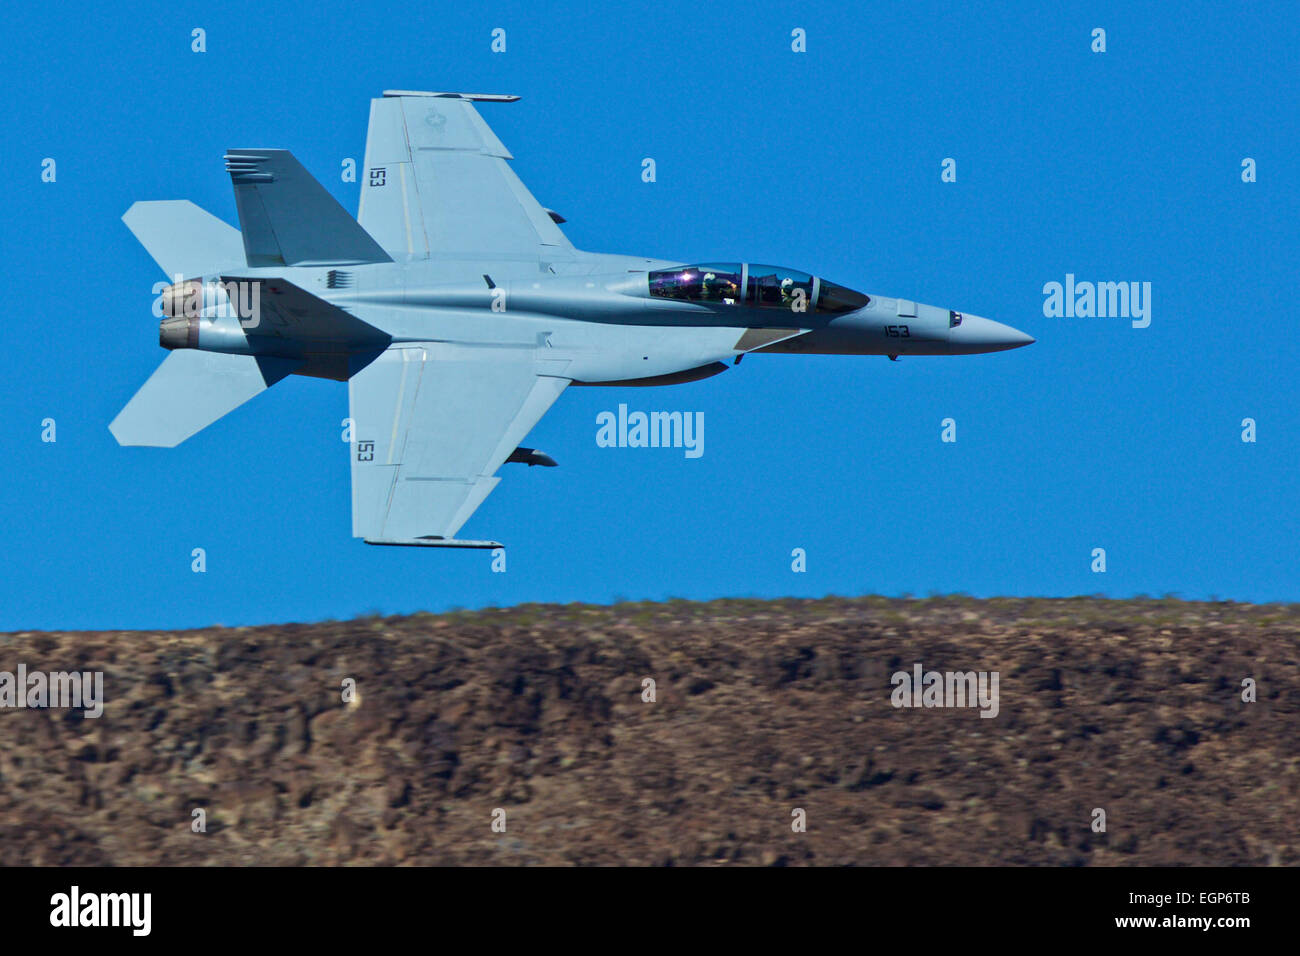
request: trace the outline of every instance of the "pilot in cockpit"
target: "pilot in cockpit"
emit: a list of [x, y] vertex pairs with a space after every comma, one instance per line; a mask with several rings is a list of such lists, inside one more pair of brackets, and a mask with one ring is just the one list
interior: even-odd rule
[[787, 277], [780, 281], [780, 290], [781, 300], [783, 307], [790, 307], [794, 299], [794, 279]]
[[732, 279], [728, 277], [719, 278], [716, 273], [708, 272], [702, 277], [703, 300], [720, 301], [732, 305], [736, 304], [739, 290], [737, 283]]

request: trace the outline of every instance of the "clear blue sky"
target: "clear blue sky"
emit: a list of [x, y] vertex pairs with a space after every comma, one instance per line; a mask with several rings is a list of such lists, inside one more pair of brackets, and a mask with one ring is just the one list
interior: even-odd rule
[[[1151, 595], [1297, 601], [1297, 286], [1300, 13], [1294, 3], [882, 4], [637, 4], [608, 17], [594, 4], [396, 5], [164, 3], [116, 14], [101, 6], [15, 6], [6, 16], [0, 148], [9, 189], [3, 279], [4, 548], [0, 553], [0, 629], [173, 627], [303, 620], [541, 601], [847, 594]], [[362, 157], [369, 99], [388, 87], [520, 93], [520, 103], [481, 107], [539, 201], [567, 216], [566, 232], [579, 248], [693, 260], [747, 260], [796, 266], [856, 288], [986, 315], [1031, 332], [1039, 343], [1007, 354], [954, 358], [753, 356], [718, 378], [669, 389], [569, 389], [530, 437], [560, 468], [503, 467], [504, 480], [462, 532], [508, 543], [507, 573], [492, 574], [488, 552], [372, 548], [350, 537], [345, 385], [292, 377], [174, 450], [119, 449], [106, 425], [161, 360], [150, 290], [160, 273], [118, 218], [135, 199], [188, 198], [233, 224], [236, 210], [221, 156], [226, 147], [288, 147], [351, 210], [359, 188], [339, 178], [341, 160]], [[1044, 318], [1042, 286], [1066, 277], [1152, 282], [1152, 325], [1135, 330], [1124, 319]], [[641, 410], [703, 411], [706, 453], [596, 447], [596, 415], [622, 402]], [[208, 53], [190, 52], [191, 28], [206, 29]], [[658, 183], [641, 182], [641, 159], [656, 158]], [[957, 159], [957, 183], [939, 181], [943, 158]], [[1107, 30], [1107, 53], [1090, 52], [1092, 28]], [[1089, 571], [1094, 547], [1107, 549], [1107, 573]], [[1258, 183], [1241, 182], [1242, 158], [1257, 160]], [[207, 549], [207, 573], [191, 573], [193, 547]], [[1258, 421], [1258, 443], [1240, 441], [1244, 417]], [[958, 442], [939, 441], [943, 418], [957, 420]], [[57, 160], [57, 183], [40, 182], [43, 158]], [[790, 52], [794, 27], [807, 30], [807, 53]], [[807, 573], [790, 571], [794, 547], [807, 549]], [[57, 420], [57, 443], [39, 440], [45, 417]], [[507, 52], [489, 50], [494, 27], [506, 29]]]

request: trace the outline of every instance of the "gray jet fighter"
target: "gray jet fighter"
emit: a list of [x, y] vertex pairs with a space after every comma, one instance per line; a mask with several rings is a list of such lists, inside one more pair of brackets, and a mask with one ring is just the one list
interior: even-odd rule
[[945, 355], [993, 352], [1033, 343], [1031, 336], [989, 319], [901, 299], [865, 294], [799, 270], [746, 262], [690, 263], [578, 251], [558, 227], [565, 219], [539, 204], [506, 163], [512, 156], [479, 115], [475, 101], [513, 102], [516, 96], [388, 90], [372, 103], [356, 220], [285, 150], [232, 148], [225, 157], [240, 220], [239, 232], [187, 201], [136, 202], [122, 219], [172, 281], [158, 296], [161, 347], [172, 351], [109, 426], [119, 444], [173, 447], [290, 374], [349, 382], [353, 535], [371, 544], [500, 548], [496, 541], [456, 539], [457, 533], [499, 481], [495, 471], [505, 462], [554, 465], [545, 454], [519, 445], [568, 385], [650, 386], [693, 381], [719, 373], [751, 351], [810, 354]]

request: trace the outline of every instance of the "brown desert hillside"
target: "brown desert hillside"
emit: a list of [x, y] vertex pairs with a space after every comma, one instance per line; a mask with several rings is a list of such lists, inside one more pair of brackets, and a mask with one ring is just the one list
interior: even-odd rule
[[[0, 708], [0, 863], [14, 864], [590, 864], [757, 865], [788, 864], [1293, 865], [1300, 862], [1300, 606], [1154, 601], [975, 599], [951, 597], [548, 605], [308, 624], [154, 632], [15, 633], [0, 635], [0, 671], [103, 671], [105, 706], [97, 720], [75, 709]], [[924, 670], [999, 673], [997, 715], [982, 718], [978, 707], [895, 708], [891, 674]], [[206, 814], [206, 832], [192, 831], [195, 808]], [[343, 702], [344, 680], [355, 681], [356, 699]], [[1092, 829], [1097, 809], [1105, 812], [1105, 832]], [[1242, 700], [1248, 678], [1258, 699]]]

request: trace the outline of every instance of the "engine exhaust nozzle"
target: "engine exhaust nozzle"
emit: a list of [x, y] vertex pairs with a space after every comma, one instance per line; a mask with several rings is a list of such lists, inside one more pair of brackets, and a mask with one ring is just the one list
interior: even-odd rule
[[159, 327], [159, 343], [162, 348], [170, 350], [189, 348], [197, 348], [199, 336], [199, 320], [195, 317], [164, 318]]

